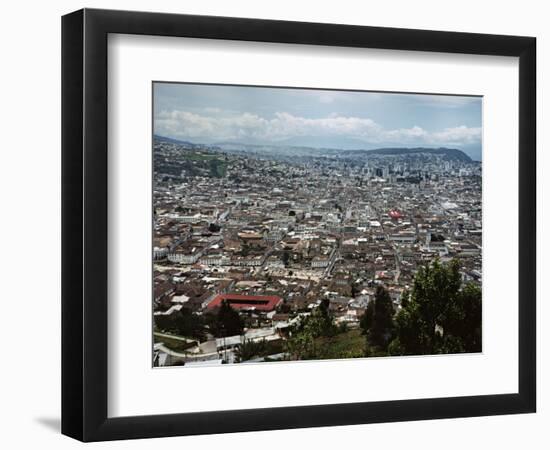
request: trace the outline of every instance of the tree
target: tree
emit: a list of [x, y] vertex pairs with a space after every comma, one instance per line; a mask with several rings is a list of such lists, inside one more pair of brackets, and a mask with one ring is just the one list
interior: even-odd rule
[[337, 333], [337, 328], [334, 323], [334, 321], [329, 309], [330, 304], [330, 300], [325, 298], [321, 302], [318, 308], [314, 310], [306, 323], [306, 327], [310, 329], [314, 337], [325, 336], [332, 336]]
[[402, 308], [395, 319], [396, 337], [389, 347], [390, 354], [401, 355], [476, 352], [481, 351], [481, 290], [472, 283], [462, 287], [459, 262], [454, 260], [444, 265], [437, 260], [423, 268], [416, 274], [412, 290], [407, 300], [402, 303]]
[[213, 222], [209, 224], [208, 229], [211, 232], [219, 232], [221, 230], [221, 226]]
[[246, 242], [242, 244], [241, 249], [241, 256], [245, 257], [249, 255], [251, 250], [250, 245]]
[[290, 254], [286, 249], [283, 253], [282, 258], [285, 268], [286, 266], [287, 268], [289, 264]]
[[367, 336], [367, 342], [369, 347], [375, 347], [379, 350], [385, 351], [392, 335], [393, 327], [393, 314], [394, 316], [393, 304], [388, 292], [384, 287], [378, 286], [376, 290], [375, 297], [367, 306], [367, 310], [361, 322], [364, 334]]
[[449, 306], [452, 308], [446, 316], [441, 325], [444, 332], [444, 336], [452, 336], [460, 340], [460, 346], [464, 352], [481, 352], [481, 321], [482, 317], [481, 300], [481, 291], [479, 287], [473, 284], [467, 284], [459, 293], [454, 304]]
[[301, 360], [314, 359], [316, 356], [316, 350], [314, 337], [310, 331], [306, 329], [299, 331], [293, 331], [291, 335], [285, 343], [285, 351], [288, 355], [289, 359], [294, 360]]
[[362, 334], [367, 334], [372, 325], [374, 317], [374, 301], [369, 301], [371, 302], [368, 302], [366, 310], [360, 321], [360, 325], [362, 332]]
[[318, 307], [312, 312], [310, 316], [303, 319], [297, 326], [293, 327], [290, 337], [286, 342], [285, 351], [290, 355], [290, 359], [298, 360], [313, 359], [320, 358], [323, 354], [323, 349], [316, 345], [316, 339], [322, 337], [331, 337], [338, 333], [338, 327], [334, 324], [334, 320], [329, 309], [330, 301], [327, 299], [323, 299]]
[[267, 344], [264, 338], [262, 341], [256, 342], [249, 340], [245, 340], [238, 346], [236, 350], [235, 355], [236, 362], [241, 362], [249, 360], [257, 356], [260, 356], [266, 353], [267, 349]]
[[202, 341], [206, 340], [206, 335], [205, 324], [201, 316], [195, 314], [189, 309], [185, 307], [168, 315], [158, 315], [154, 316], [155, 320], [155, 324], [158, 330], [178, 335], [195, 339]]
[[401, 295], [400, 302], [401, 302], [401, 306], [402, 308], [406, 308], [409, 302], [410, 297], [410, 293], [408, 290], [404, 290]]
[[417, 304], [409, 303], [407, 307], [403, 308], [396, 316], [394, 320], [396, 336], [388, 346], [388, 352], [390, 355], [425, 354], [427, 330], [426, 324], [422, 319]]
[[212, 330], [216, 337], [233, 336], [242, 334], [244, 325], [242, 320], [238, 312], [232, 308], [230, 304], [225, 299], [221, 304], [215, 319]]
[[338, 332], [341, 333], [345, 333], [349, 331], [349, 327], [347, 322], [341, 322], [338, 327]]

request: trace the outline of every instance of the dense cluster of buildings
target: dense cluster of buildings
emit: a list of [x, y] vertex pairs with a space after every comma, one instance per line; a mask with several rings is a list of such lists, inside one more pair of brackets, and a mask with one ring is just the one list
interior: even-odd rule
[[[225, 300], [246, 317], [246, 339], [284, 339], [284, 330], [303, 315], [309, 314], [325, 298], [336, 322], [356, 327], [379, 283], [385, 285], [398, 310], [402, 292], [409, 289], [418, 268], [438, 257], [443, 261], [458, 257], [464, 280], [481, 283], [482, 212], [481, 205], [481, 163], [457, 160], [442, 154], [421, 154], [374, 155], [364, 158], [329, 156], [298, 158], [294, 161], [236, 152], [223, 152], [209, 146], [155, 141], [154, 157], [154, 310], [156, 315], [166, 315], [186, 307], [198, 316], [213, 311]], [[171, 351], [159, 341], [155, 346], [155, 362], [160, 365], [184, 361], [188, 363], [231, 361], [233, 350], [245, 337], [227, 337], [224, 342], [211, 336], [204, 342], [198, 342], [184, 355]]]

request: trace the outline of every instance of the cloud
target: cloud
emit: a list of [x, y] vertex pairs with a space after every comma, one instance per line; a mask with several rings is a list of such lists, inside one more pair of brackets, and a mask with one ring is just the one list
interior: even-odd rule
[[333, 114], [323, 118], [307, 118], [294, 115], [287, 112], [278, 112], [268, 119], [252, 113], [235, 113], [211, 109], [202, 113], [177, 110], [159, 112], [155, 118], [155, 133], [176, 138], [208, 142], [223, 141], [231, 141], [275, 143], [298, 137], [324, 137], [353, 139], [366, 143], [380, 145], [448, 145], [458, 146], [480, 142], [481, 136], [481, 128], [470, 128], [462, 125], [437, 131], [428, 131], [418, 126], [399, 129], [386, 129], [371, 119]]
[[448, 108], [452, 109], [457, 108], [461, 108], [465, 106], [473, 104], [477, 104], [480, 100], [480, 96], [466, 96], [444, 95], [419, 95], [415, 96], [414, 100], [420, 104], [431, 107]]
[[443, 131], [434, 133], [434, 139], [444, 142], [457, 143], [464, 143], [468, 144], [473, 143], [480, 142], [482, 132], [481, 127], [474, 127], [470, 128], [462, 125], [457, 127], [449, 128], [445, 128]]

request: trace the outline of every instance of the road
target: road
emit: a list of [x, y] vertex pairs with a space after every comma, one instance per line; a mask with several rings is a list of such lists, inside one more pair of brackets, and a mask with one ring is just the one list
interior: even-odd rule
[[335, 263], [340, 256], [339, 249], [335, 248], [332, 253], [329, 263], [323, 275], [325, 277], [331, 276], [330, 275], [334, 267]]

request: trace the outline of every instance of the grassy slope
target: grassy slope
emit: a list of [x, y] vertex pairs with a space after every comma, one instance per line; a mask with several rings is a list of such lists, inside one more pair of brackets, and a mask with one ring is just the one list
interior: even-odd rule
[[165, 335], [161, 336], [154, 334], [154, 342], [156, 343], [160, 342], [164, 344], [168, 348], [173, 351], [183, 353], [187, 349], [194, 345], [179, 339], [169, 337]]
[[315, 340], [315, 344], [320, 353], [320, 359], [335, 359], [355, 357], [363, 357], [365, 350], [365, 337], [361, 334], [361, 330], [351, 330], [332, 337], [320, 337]]

